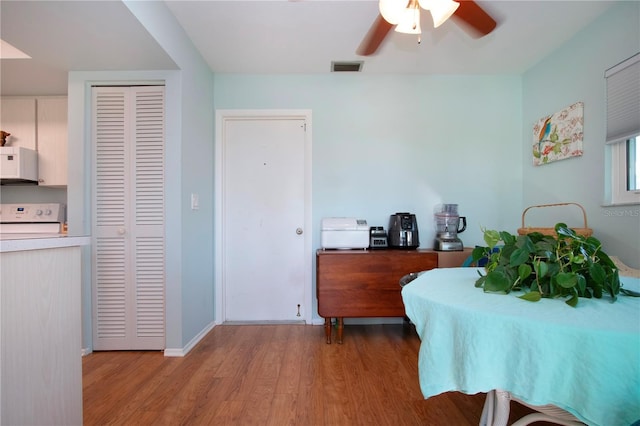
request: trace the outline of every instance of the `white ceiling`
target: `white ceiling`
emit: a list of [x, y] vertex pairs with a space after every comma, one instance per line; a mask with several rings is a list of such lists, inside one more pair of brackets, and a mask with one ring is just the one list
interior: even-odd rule
[[177, 69], [176, 65], [121, 1], [30, 1], [0, 0], [0, 37], [34, 59], [1, 59], [1, 95], [46, 95], [67, 93], [67, 71], [72, 71]]
[[[486, 38], [474, 39], [452, 20], [433, 30], [428, 12], [423, 11], [421, 44], [415, 36], [391, 32], [377, 53], [369, 57], [358, 56], [355, 51], [378, 13], [376, 0], [332, 0], [210, 1], [165, 0], [166, 5], [175, 16], [213, 71], [217, 73], [329, 73], [331, 61], [365, 60], [362, 73], [432, 74], [520, 74], [566, 41], [616, 3], [611, 0], [560, 1], [482, 0], [477, 1], [499, 24]], [[120, 1], [4, 1], [0, 2], [0, 38], [31, 55], [33, 59], [5, 59], [1, 61], [1, 94], [66, 94], [66, 71], [71, 70], [134, 70], [177, 69], [176, 65]]]

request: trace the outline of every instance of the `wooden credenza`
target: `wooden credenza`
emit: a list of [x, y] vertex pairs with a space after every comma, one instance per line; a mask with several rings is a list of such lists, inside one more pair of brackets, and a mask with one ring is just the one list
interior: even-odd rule
[[428, 270], [438, 267], [438, 252], [424, 249], [403, 250], [399, 249], [379, 250], [326, 250], [318, 249], [316, 257], [316, 286], [319, 315], [325, 318], [325, 333], [327, 343], [331, 343], [331, 318], [337, 318], [337, 342], [342, 343], [344, 317], [405, 317], [405, 310], [401, 295], [400, 279], [406, 274]]

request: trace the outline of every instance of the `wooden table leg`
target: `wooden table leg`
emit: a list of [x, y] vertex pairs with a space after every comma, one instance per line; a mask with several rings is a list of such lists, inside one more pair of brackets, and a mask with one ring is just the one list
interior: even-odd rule
[[325, 325], [324, 323], [326, 342], [327, 344], [331, 344], [331, 317], [326, 317], [325, 320]]
[[343, 320], [343, 317], [338, 317], [340, 318], [337, 318], [338, 327], [337, 328], [337, 343], [342, 344], [343, 340], [344, 318]]

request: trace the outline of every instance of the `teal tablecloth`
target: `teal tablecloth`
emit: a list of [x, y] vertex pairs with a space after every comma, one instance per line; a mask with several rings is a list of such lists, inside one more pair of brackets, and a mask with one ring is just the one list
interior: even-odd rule
[[[501, 389], [532, 405], [552, 404], [567, 410], [589, 425], [627, 426], [640, 419], [640, 299], [620, 295], [614, 304], [606, 296], [601, 299], [580, 299], [577, 308], [568, 307], [563, 300], [545, 299], [538, 302], [528, 302], [517, 298], [515, 294], [503, 295], [485, 293], [474, 285], [478, 275], [476, 268], [446, 268], [427, 271], [401, 289], [407, 315], [414, 324], [422, 342], [419, 357], [419, 381], [425, 399], [449, 391], [458, 391], [469, 394]], [[638, 279], [622, 277], [624, 287], [638, 291], [640, 286]]]

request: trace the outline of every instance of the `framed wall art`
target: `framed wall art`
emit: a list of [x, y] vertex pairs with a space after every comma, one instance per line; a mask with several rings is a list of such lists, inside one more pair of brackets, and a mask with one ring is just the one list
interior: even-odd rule
[[578, 102], [559, 111], [552, 115], [544, 117], [537, 121], [533, 127], [533, 165], [537, 166], [569, 158], [583, 155], [583, 126], [584, 122], [583, 113], [583, 102]]

